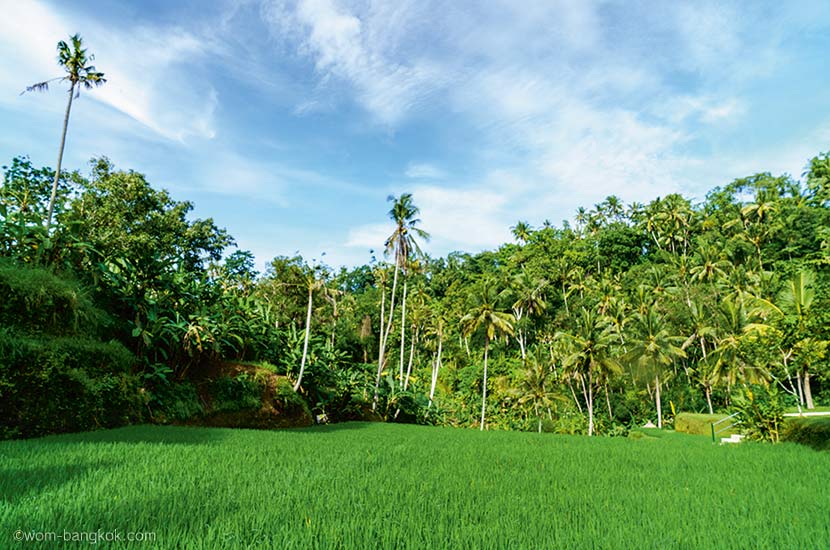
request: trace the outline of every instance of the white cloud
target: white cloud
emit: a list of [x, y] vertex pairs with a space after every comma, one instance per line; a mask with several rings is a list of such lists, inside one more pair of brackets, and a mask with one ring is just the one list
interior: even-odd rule
[[84, 45], [95, 55], [94, 65], [105, 74], [108, 83], [92, 91], [82, 93], [127, 115], [154, 133], [167, 139], [182, 141], [192, 137], [211, 138], [215, 136], [214, 113], [218, 103], [218, 95], [212, 86], [189, 70], [197, 62], [214, 46], [210, 40], [179, 28], [161, 27], [111, 28], [91, 20], [80, 21], [77, 15], [65, 14], [38, 1], [32, 0], [5, 8], [15, 16], [0, 19], [0, 48], [15, 54], [0, 58], [0, 88], [5, 99], [11, 97], [10, 92], [20, 90], [26, 84], [62, 74], [55, 60], [56, 43], [83, 28]]
[[405, 171], [405, 176], [411, 179], [444, 179], [447, 175], [445, 171], [430, 163], [409, 163]]
[[348, 247], [357, 247], [382, 251], [385, 242], [388, 237], [393, 231], [393, 226], [389, 223], [376, 223], [358, 226], [350, 229], [348, 233], [346, 241], [344, 245]]
[[[364, 21], [347, 7], [332, 0], [300, 0], [295, 6], [279, 2], [266, 2], [263, 11], [264, 18], [271, 24], [275, 34], [281, 34], [298, 40], [297, 51], [313, 59], [317, 71], [325, 78], [335, 78], [349, 83], [354, 88], [358, 101], [383, 125], [397, 124], [414, 105], [422, 101], [429, 91], [440, 85], [441, 71], [424, 60], [398, 61], [387, 55], [388, 40], [391, 35]], [[397, 18], [409, 5], [401, 2], [399, 9], [379, 8], [384, 18]]]

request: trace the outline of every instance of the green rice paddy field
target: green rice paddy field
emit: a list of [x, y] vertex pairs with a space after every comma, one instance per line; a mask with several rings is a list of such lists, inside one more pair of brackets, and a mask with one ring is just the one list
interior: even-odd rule
[[[716, 446], [705, 437], [668, 433], [658, 438], [624, 439], [499, 432], [382, 424], [352, 423], [304, 430], [266, 431], [147, 426], [21, 441], [0, 442], [0, 548], [89, 547], [91, 542], [45, 542], [42, 532], [153, 532], [154, 542], [119, 543], [115, 546], [166, 548], [529, 548], [574, 547], [644, 548], [829, 548], [830, 538], [830, 454], [793, 444]], [[40, 542], [14, 540], [40, 536]]]

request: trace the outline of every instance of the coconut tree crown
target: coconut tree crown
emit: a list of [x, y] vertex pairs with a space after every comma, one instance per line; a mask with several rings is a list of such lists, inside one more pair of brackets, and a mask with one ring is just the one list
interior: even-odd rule
[[421, 255], [421, 249], [414, 236], [418, 236], [426, 241], [430, 238], [429, 234], [418, 226], [422, 221], [417, 217], [420, 211], [413, 201], [412, 194], [404, 193], [399, 197], [389, 196], [387, 200], [392, 202], [392, 207], [389, 211], [388, 216], [395, 224], [395, 230], [387, 239], [385, 243], [386, 255], [394, 253], [396, 263], [405, 269], [407, 260], [413, 255]]
[[76, 98], [81, 86], [88, 89], [102, 85], [107, 81], [103, 72], [99, 72], [91, 63], [94, 59], [94, 54], [87, 54], [87, 49], [82, 47], [83, 41], [78, 33], [70, 37], [71, 46], [62, 40], [57, 44], [58, 58], [58, 63], [65, 71], [66, 75], [39, 82], [27, 87], [23, 93], [37, 91], [48, 91], [49, 83], [57, 81], [69, 81], [71, 85], [70, 90], [75, 90]]

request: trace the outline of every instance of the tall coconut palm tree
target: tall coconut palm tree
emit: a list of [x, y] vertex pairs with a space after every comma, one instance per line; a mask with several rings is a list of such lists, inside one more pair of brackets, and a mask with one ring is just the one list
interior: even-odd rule
[[71, 46], [61, 40], [57, 46], [59, 64], [67, 74], [28, 86], [24, 92], [41, 91], [47, 91], [50, 83], [55, 81], [69, 82], [68, 99], [63, 125], [56, 170], [52, 187], [46, 223], [47, 233], [50, 227], [53, 215], [68, 125], [73, 98], [77, 98], [81, 88], [90, 89], [105, 83], [104, 73], [97, 71], [95, 66], [90, 64], [94, 59], [94, 55], [87, 54], [87, 50], [82, 47], [82, 38], [77, 33], [70, 38]]
[[[814, 271], [803, 270], [796, 273], [791, 279], [786, 282], [784, 287], [779, 294], [776, 301], [778, 306], [783, 313], [792, 320], [791, 324], [794, 328], [794, 338], [799, 340], [808, 338], [807, 322], [815, 295], [814, 287], [816, 278]], [[800, 382], [802, 384], [805, 403], [808, 409], [813, 409], [814, 405], [812, 396], [809, 369], [805, 366], [802, 370]]]
[[664, 368], [671, 364], [677, 358], [685, 357], [685, 353], [680, 346], [684, 339], [671, 333], [668, 326], [655, 309], [649, 308], [645, 313], [637, 312], [632, 316], [635, 337], [629, 340], [630, 350], [627, 355], [633, 364], [637, 366], [639, 371], [647, 376], [653, 376], [655, 383], [655, 399], [658, 421], [658, 428], [662, 428], [662, 407], [660, 393], [661, 382], [660, 377]]
[[618, 374], [622, 370], [617, 360], [613, 356], [613, 347], [616, 342], [616, 336], [613, 329], [605, 318], [582, 306], [574, 332], [559, 332], [556, 337], [563, 342], [567, 351], [563, 363], [580, 382], [589, 417], [588, 436], [594, 435], [594, 388], [596, 384], [606, 381], [613, 374]]
[[475, 304], [461, 320], [462, 335], [469, 337], [481, 327], [484, 329], [485, 340], [484, 357], [484, 367], [482, 389], [482, 402], [480, 430], [484, 430], [485, 420], [488, 371], [487, 367], [490, 342], [500, 335], [512, 335], [515, 320], [512, 314], [497, 309], [497, 303], [499, 295], [492, 281], [483, 280], [474, 298]]
[[[717, 336], [716, 328], [712, 322], [712, 316], [708, 314], [704, 306], [696, 301], [691, 301], [689, 308], [689, 313], [692, 333], [680, 348], [684, 350], [696, 342], [699, 344], [701, 352], [702, 358], [698, 365], [698, 377], [704, 388], [708, 406], [709, 414], [713, 414], [713, 409], [711, 397], [712, 387], [712, 380], [709, 372], [710, 366], [707, 353], [716, 340]], [[710, 346], [710, 348], [707, 348], [707, 337]]]
[[[373, 403], [373, 412], [377, 406], [380, 375], [383, 369], [387, 340], [391, 331], [394, 313], [396, 292], [399, 273], [402, 271], [405, 279], [408, 262], [413, 256], [421, 254], [421, 250], [415, 236], [428, 240], [430, 235], [418, 226], [421, 221], [417, 216], [420, 209], [414, 204], [411, 193], [404, 193], [400, 197], [388, 196], [387, 201], [392, 202], [392, 206], [388, 213], [389, 217], [395, 224], [395, 229], [385, 242], [385, 255], [394, 255], [395, 261], [395, 266], [389, 310], [386, 327], [381, 326], [378, 360], [378, 376], [376, 380]], [[401, 363], [402, 367], [405, 345], [403, 331], [405, 331], [405, 308], [402, 316]], [[404, 304], [406, 297], [406, 283], [403, 298]]]
[[547, 308], [544, 293], [548, 283], [545, 279], [535, 278], [523, 270], [513, 278], [511, 287], [509, 291], [513, 299], [512, 309], [516, 322], [516, 338], [519, 344], [522, 360], [526, 360], [527, 334], [522, 322], [524, 318], [540, 314]]

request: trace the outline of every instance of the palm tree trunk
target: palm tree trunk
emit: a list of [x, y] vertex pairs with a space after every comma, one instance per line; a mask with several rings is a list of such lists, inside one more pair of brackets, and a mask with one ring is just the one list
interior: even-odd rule
[[402, 303], [401, 326], [400, 358], [399, 367], [399, 386], [402, 388], [404, 384], [404, 366], [405, 344], [405, 330], [407, 286], [406, 273], [404, 273], [404, 282]]
[[307, 312], [303, 351], [299, 375], [294, 387], [295, 392], [299, 390], [301, 383], [307, 358], [308, 345], [310, 332], [310, 328], [313, 299], [313, 289], [310, 285], [309, 290]]
[[489, 346], [489, 338], [485, 336], [484, 364], [483, 380], [482, 393], [482, 406], [481, 415], [480, 430], [483, 431], [485, 424], [486, 398], [487, 388], [487, 373], [488, 375], [487, 366]]
[[593, 418], [592, 397], [589, 393], [588, 388], [586, 388], [584, 377], [580, 373], [579, 377], [581, 384], [584, 398], [586, 405], [588, 411], [589, 419], [588, 435], [591, 436], [593, 432]]
[[815, 409], [812, 395], [810, 381], [810, 373], [805, 370], [804, 377], [804, 392], [806, 404], [807, 409]]
[[578, 399], [570, 379], [568, 379], [568, 385], [571, 392], [574, 400], [577, 406], [580, 413], [580, 414], [584, 413], [580, 402]]
[[798, 397], [800, 406], [804, 406], [805, 404], [803, 389], [802, 380], [801, 375], [796, 371], [796, 376], [798, 392]]
[[413, 327], [413, 336], [411, 339], [410, 355], [409, 357], [407, 369], [404, 382], [404, 390], [408, 389], [408, 382], [409, 382], [413, 365], [415, 352], [416, 343], [418, 339], [418, 332], [419, 332], [417, 327]]
[[588, 392], [588, 401], [589, 423], [589, 436], [593, 435], [594, 431], [593, 399], [593, 390], [592, 375], [589, 369]]
[[391, 329], [392, 319], [394, 311], [395, 298], [395, 294], [398, 276], [399, 264], [396, 262], [391, 296], [390, 301], [390, 307], [387, 326], [388, 327], [384, 328], [383, 316], [384, 312], [383, 308], [383, 304], [385, 300], [385, 291], [383, 294], [381, 308], [380, 339], [379, 344], [378, 363], [378, 367], [373, 399], [372, 411], [375, 412], [377, 407], [379, 395], [379, 386], [384, 363], [386, 340]]
[[73, 82], [69, 91], [69, 96], [64, 119], [62, 133], [56, 170], [51, 192], [46, 223], [46, 230], [48, 234], [51, 225], [59, 180], [66, 137], [72, 102], [73, 100], [75, 83]]
[[429, 400], [429, 404], [428, 408], [431, 408], [437, 383], [438, 374], [441, 362], [442, 346], [442, 336], [439, 332], [439, 339], [437, 357], [435, 361], [432, 373], [432, 377], [430, 389]]
[[705, 394], [706, 396], [709, 413], [710, 414], [714, 414], [713, 412], [713, 408], [711, 398], [711, 390], [710, 386], [707, 384], [704, 386], [705, 390]]
[[614, 419], [610, 402], [608, 387], [608, 385], [607, 380], [604, 384], [604, 388], [605, 392], [606, 402], [609, 415], [609, 419], [612, 423]]
[[655, 395], [656, 404], [658, 419], [658, 428], [662, 429], [662, 410], [661, 401], [660, 384], [659, 375], [657, 375], [655, 381], [656, 385], [655, 386], [656, 390]]

